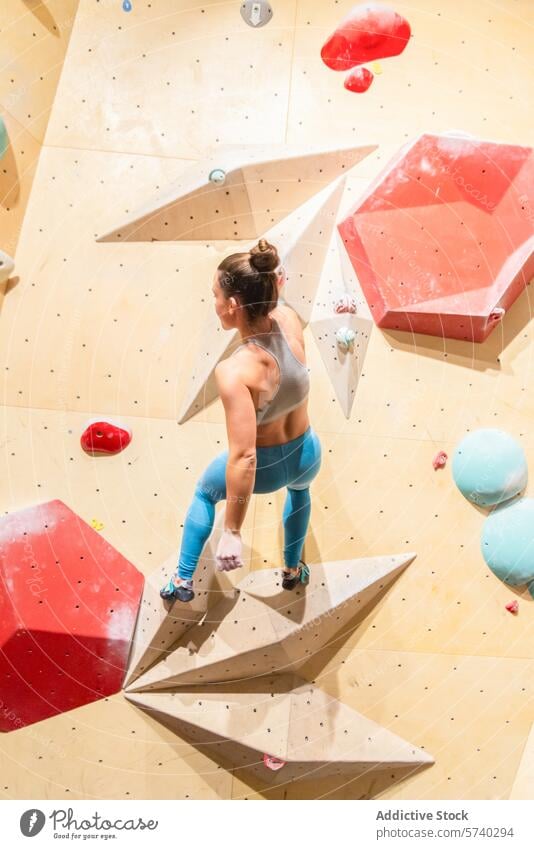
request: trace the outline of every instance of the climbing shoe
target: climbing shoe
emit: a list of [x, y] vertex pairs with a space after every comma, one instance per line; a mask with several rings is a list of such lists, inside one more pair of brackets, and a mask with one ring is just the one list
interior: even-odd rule
[[166, 600], [172, 600], [177, 599], [183, 602], [190, 602], [194, 597], [192, 581], [188, 580], [180, 579], [178, 584], [174, 583], [173, 576], [160, 591], [160, 596]]
[[300, 559], [298, 569], [296, 572], [290, 572], [286, 570], [283, 570], [282, 574], [283, 576], [282, 585], [283, 589], [292, 590], [299, 584], [307, 585], [309, 582], [310, 571], [308, 566]]

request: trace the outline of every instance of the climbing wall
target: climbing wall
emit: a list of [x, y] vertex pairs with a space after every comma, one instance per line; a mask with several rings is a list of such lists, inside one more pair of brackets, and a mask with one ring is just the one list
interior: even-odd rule
[[0, 526], [0, 608], [2, 612], [2, 626], [0, 634], [0, 673], [2, 700], [0, 731], [12, 731], [119, 691], [124, 678], [143, 585], [142, 574], [63, 502], [56, 500], [28, 507], [2, 518]]
[[[215, 0], [132, 0], [132, 12], [124, 13], [120, 0], [81, 0], [46, 131], [30, 105], [7, 114], [34, 147], [43, 144], [16, 252], [18, 284], [9, 290], [0, 315], [1, 421], [3, 511], [9, 515], [30, 505], [60, 499], [147, 577], [175, 554], [194, 483], [210, 458], [227, 446], [223, 409], [217, 401], [177, 424], [211, 305], [210, 281], [219, 253], [213, 242], [97, 242], [219, 144], [379, 145], [348, 174], [338, 220], [345, 218], [400, 146], [422, 134], [455, 129], [507, 144], [533, 146], [534, 138], [527, 118], [533, 83], [530, 43], [531, 3], [428, 0], [421, 9], [403, 2], [394, 6], [410, 23], [412, 36], [402, 54], [382, 60], [369, 90], [358, 95], [343, 88], [343, 77], [320, 61], [321, 46], [353, 4], [331, 0], [287, 0], [273, 4], [274, 19], [258, 31], [246, 26], [236, 5]], [[227, 769], [151, 714], [117, 693], [0, 736], [1, 792], [5, 798], [378, 798], [401, 799], [530, 797], [533, 769], [532, 599], [503, 585], [485, 566], [478, 548], [483, 517], [454, 488], [449, 467], [435, 472], [431, 460], [441, 448], [450, 455], [467, 430], [487, 426], [506, 429], [522, 442], [530, 465], [534, 461], [530, 290], [527, 286], [486, 341], [477, 344], [366, 326], [365, 359], [345, 396], [330, 372], [318, 314], [304, 331], [311, 376], [310, 419], [323, 445], [323, 466], [313, 486], [313, 511], [304, 555], [309, 564], [414, 551], [418, 557], [378, 599], [358, 627], [348, 626], [299, 669], [299, 676], [348, 708], [433, 756], [434, 764], [418, 772], [387, 770], [381, 777], [333, 775], [275, 784]], [[243, 575], [222, 576], [209, 586], [217, 598], [250, 571], [280, 566], [282, 551], [280, 520], [284, 493], [252, 498], [243, 531], [247, 555]], [[80, 452], [79, 438], [88, 417], [119, 414], [133, 429], [133, 443], [118, 456], [94, 458]], [[58, 77], [59, 56], [44, 48], [45, 35], [73, 4], [10, 0], [14, 20], [27, 15], [43, 35], [42, 67]], [[335, 239], [328, 249], [320, 290], [321, 304], [343, 278]], [[0, 210], [14, 232], [20, 224], [20, 207]], [[19, 58], [23, 51], [2, 24], [1, 41]], [[513, 596], [520, 601], [516, 617], [504, 609]], [[49, 108], [44, 88], [36, 113]], [[22, 177], [21, 196], [30, 191]]]
[[79, 0], [2, 0], [2, 13], [0, 39], [0, 56], [2, 71], [0, 78], [0, 119], [4, 124], [8, 140], [7, 150], [0, 160], [0, 250], [14, 256], [38, 160], [76, 14]]

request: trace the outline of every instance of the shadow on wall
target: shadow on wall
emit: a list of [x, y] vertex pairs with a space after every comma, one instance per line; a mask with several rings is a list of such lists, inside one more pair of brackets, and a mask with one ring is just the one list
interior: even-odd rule
[[[446, 352], [448, 362], [478, 371], [494, 370], [500, 371], [502, 366], [498, 359], [511, 342], [519, 338], [532, 318], [531, 285], [530, 280], [525, 289], [508, 311], [503, 321], [492, 332], [486, 341], [481, 343], [436, 337], [420, 334], [411, 334], [401, 331], [381, 330], [391, 346], [399, 350], [412, 352], [435, 359], [442, 359]], [[528, 346], [528, 339], [524, 342]]]
[[[363, 770], [362, 774], [353, 777], [341, 776], [320, 777], [314, 778], [312, 765], [307, 777], [291, 781], [283, 780], [283, 769], [267, 783], [260, 780], [244, 768], [235, 767], [218, 752], [214, 741], [210, 746], [206, 738], [207, 747], [200, 753], [206, 757], [207, 763], [216, 763], [216, 769], [209, 767], [201, 772], [202, 779], [211, 786], [220, 799], [220, 772], [224, 771], [243, 784], [240, 789], [232, 785], [231, 799], [249, 799], [257, 796], [267, 799], [299, 799], [303, 800], [318, 799], [376, 799], [385, 793], [431, 766], [431, 764], [413, 767], [390, 765], [381, 769], [362, 766]], [[187, 758], [191, 751], [190, 745], [183, 740], [176, 738], [175, 729], [167, 725], [168, 717], [158, 714], [158, 719], [132, 704], [132, 709], [141, 716], [142, 720], [173, 750], [177, 758]]]
[[23, 0], [23, 2], [29, 12], [31, 12], [46, 29], [51, 35], [59, 38], [60, 34], [59, 28], [50, 12], [41, 0]]
[[[391, 747], [391, 757], [377, 759], [377, 749], [369, 746], [365, 749], [357, 737], [339, 737], [347, 723], [359, 719], [356, 713], [349, 714], [343, 704], [329, 693], [310, 710], [317, 722], [321, 718], [319, 738], [324, 735], [323, 745], [315, 748], [315, 757], [300, 758], [303, 729], [291, 727], [299, 724], [298, 716], [302, 709], [302, 699], [317, 698], [312, 681], [302, 674], [305, 668], [314, 669], [320, 676], [323, 665], [387, 594], [390, 585], [378, 586], [373, 582], [371, 599], [360, 593], [357, 598], [364, 602], [361, 609], [342, 624], [342, 633], [330, 640], [294, 675], [285, 666], [273, 674], [244, 675], [206, 685], [190, 683], [172, 693], [172, 681], [168, 679], [166, 689], [178, 698], [176, 704], [168, 702], [169, 692], [157, 696], [129, 691], [125, 695], [135, 711], [141, 710], [143, 719], [173, 750], [177, 758], [187, 758], [191, 747], [217, 764], [217, 770], [200, 766], [199, 773], [221, 797], [221, 769], [240, 780], [244, 786], [228, 790], [225, 783], [222, 791], [229, 799], [259, 795], [265, 798], [374, 798], [429, 765], [414, 757], [418, 763], [406, 763], [406, 748], [403, 742], [397, 750], [392, 739], [382, 746]], [[263, 709], [269, 693], [272, 697], [293, 698], [291, 711], [295, 711], [295, 719], [290, 722], [288, 713], [282, 724], [287, 724], [286, 743], [291, 762], [286, 770], [271, 772], [265, 769], [261, 736], [266, 720]], [[294, 615], [294, 607], [307, 608], [295, 598], [287, 604], [280, 603], [278, 593], [255, 595], [253, 582], [247, 589], [247, 596], [273, 608], [289, 622], [301, 624], [303, 617]], [[203, 648], [212, 636], [212, 628], [197, 624], [190, 632], [189, 651], [206, 655]], [[246, 600], [237, 596], [220, 601], [213, 623], [240, 617], [235, 602]], [[232, 709], [222, 727], [218, 721], [212, 729], [211, 718], [216, 707], [223, 708], [225, 702], [232, 702]], [[191, 715], [189, 708], [204, 694], [209, 704], [205, 723], [197, 710]], [[334, 751], [336, 764], [329, 768], [330, 775], [323, 774], [328, 751]], [[246, 716], [246, 736], [243, 732], [244, 715], [238, 712], [256, 704], [261, 707]], [[295, 648], [286, 645], [289, 664]], [[271, 714], [277, 723], [284, 714], [275, 712]], [[319, 628], [318, 617], [313, 617], [309, 623]], [[340, 612], [338, 607], [327, 609], [325, 614]], [[186, 648], [187, 631], [180, 644]], [[284, 745], [273, 737], [273, 745]], [[265, 643], [260, 651], [268, 651]], [[346, 601], [355, 599], [348, 594]]]
[[[279, 786], [262, 786], [260, 782], [248, 776], [245, 782], [255, 791], [255, 795], [260, 795], [267, 799], [294, 799], [309, 800], [313, 799], [348, 800], [366, 800], [377, 799], [388, 791], [392, 791], [395, 786], [404, 782], [412, 776], [416, 775], [430, 765], [413, 768], [403, 767], [387, 768], [365, 772], [360, 776], [348, 779], [341, 776], [315, 779], [311, 776], [309, 778]], [[250, 798], [250, 795], [243, 792], [240, 797], [234, 794], [233, 798]], [[233, 770], [233, 775], [240, 779], [239, 770]], [[386, 794], [385, 798], [392, 798]]]
[[0, 285], [0, 310], [3, 297], [9, 293], [20, 281], [20, 277], [16, 276], [15, 277], [11, 277], [6, 281]]

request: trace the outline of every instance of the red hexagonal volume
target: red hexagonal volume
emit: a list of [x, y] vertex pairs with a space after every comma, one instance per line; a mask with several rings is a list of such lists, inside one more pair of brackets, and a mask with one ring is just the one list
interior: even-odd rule
[[111, 545], [61, 501], [55, 500], [6, 515], [0, 522], [0, 731], [10, 731], [118, 692], [123, 681], [144, 581], [143, 575]]
[[402, 148], [373, 181], [363, 197], [338, 228], [374, 319], [379, 327], [480, 342], [486, 339], [534, 275], [534, 160], [532, 148], [486, 141], [452, 133], [444, 135], [425, 134]]

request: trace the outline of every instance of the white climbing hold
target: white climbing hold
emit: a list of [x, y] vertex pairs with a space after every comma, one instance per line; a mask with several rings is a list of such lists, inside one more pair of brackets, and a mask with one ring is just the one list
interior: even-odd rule
[[336, 339], [339, 347], [345, 352], [349, 350], [353, 344], [356, 337], [355, 331], [350, 328], [343, 326], [337, 330], [336, 335]]
[[209, 181], [218, 185], [224, 184], [226, 177], [226, 172], [222, 169], [213, 169], [209, 175]]
[[0, 250], [0, 284], [2, 284], [8, 280], [12, 273], [15, 267], [14, 260], [7, 254]]
[[493, 309], [489, 316], [489, 321], [495, 321], [493, 322], [501, 321], [505, 314], [506, 310], [500, 307], [495, 307], [497, 308]]
[[256, 27], [260, 27], [265, 25], [271, 20], [273, 13], [271, 6], [266, 0], [246, 0], [241, 5], [240, 10], [242, 18], [249, 26]]
[[276, 771], [280, 769], [286, 765], [286, 761], [285, 761], [274, 756], [271, 756], [267, 754], [264, 754], [263, 759], [264, 765], [270, 769]]

